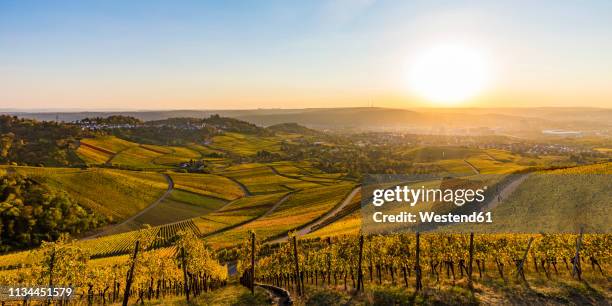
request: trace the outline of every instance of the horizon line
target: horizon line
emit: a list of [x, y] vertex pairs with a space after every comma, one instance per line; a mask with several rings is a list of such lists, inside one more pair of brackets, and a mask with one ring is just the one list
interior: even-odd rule
[[335, 109], [378, 109], [401, 110], [429, 109], [430, 110], [462, 110], [479, 109], [483, 110], [492, 109], [597, 109], [612, 110], [612, 107], [592, 106], [505, 106], [495, 107], [473, 106], [449, 106], [445, 107], [439, 106], [419, 106], [403, 108], [395, 107], [363, 106], [355, 106], [353, 107], [315, 107], [293, 108], [281, 108], [277, 107], [265, 108], [222, 108], [200, 109], [183, 109], [179, 108], [173, 109], [154, 109], [120, 108], [37, 108], [0, 108], [0, 113], [4, 114], [21, 113], [90, 113], [113, 112], [135, 112], [139, 113], [150, 112], [161, 112], [184, 111], [203, 112], [226, 111], [249, 111], [282, 110], [313, 110], [326, 109], [330, 110]]

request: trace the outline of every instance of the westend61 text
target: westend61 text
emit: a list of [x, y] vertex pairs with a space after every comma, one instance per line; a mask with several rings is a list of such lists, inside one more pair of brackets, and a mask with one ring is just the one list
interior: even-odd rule
[[420, 212], [417, 214], [405, 212], [397, 214], [385, 214], [381, 212], [377, 212], [372, 215], [375, 223], [418, 223], [416, 222], [424, 223], [492, 223], [492, 216], [491, 212], [474, 212], [470, 214], [454, 214], [450, 213], [446, 214], [437, 214], [434, 212]]

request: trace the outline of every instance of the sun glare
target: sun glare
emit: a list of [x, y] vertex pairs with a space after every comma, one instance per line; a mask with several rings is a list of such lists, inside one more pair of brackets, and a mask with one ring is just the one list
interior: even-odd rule
[[437, 46], [427, 50], [413, 59], [410, 67], [409, 82], [410, 89], [418, 95], [435, 104], [446, 105], [454, 105], [465, 101], [477, 95], [484, 90], [489, 80], [489, 66], [484, 54], [475, 49], [460, 45], [449, 45]]

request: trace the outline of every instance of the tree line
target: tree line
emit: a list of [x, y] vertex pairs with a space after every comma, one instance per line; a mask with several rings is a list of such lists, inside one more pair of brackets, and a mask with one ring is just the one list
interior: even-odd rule
[[43, 184], [37, 182], [31, 178], [14, 173], [0, 173], [0, 252], [10, 251], [38, 246], [44, 241], [55, 241], [63, 234], [67, 233], [72, 234], [82, 233], [97, 227], [104, 223], [104, 218], [95, 214], [71, 199], [63, 192], [56, 191]]

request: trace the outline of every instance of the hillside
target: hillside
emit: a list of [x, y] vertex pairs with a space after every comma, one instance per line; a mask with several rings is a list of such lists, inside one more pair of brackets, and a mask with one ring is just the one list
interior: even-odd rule
[[69, 197], [81, 205], [107, 218], [109, 222], [115, 222], [131, 216], [144, 208], [161, 196], [167, 188], [167, 183], [163, 176], [157, 173], [135, 172], [110, 169], [90, 169], [84, 170], [68, 168], [15, 167], [2, 167], [8, 171], [12, 171], [29, 177], [38, 182], [43, 183], [53, 189], [67, 193]]
[[[41, 212], [53, 211], [53, 205], [30, 200], [21, 193], [1, 199], [4, 206], [19, 207], [20, 215], [15, 223], [14, 209], [2, 210], [2, 250], [34, 249], [0, 255], [0, 280], [13, 281], [24, 275], [38, 275], [49, 259], [50, 250], [65, 250], [100, 290], [116, 276], [124, 279], [136, 243], [141, 247], [136, 272], [140, 286], [148, 288], [153, 273], [172, 273], [174, 285], [182, 281], [175, 261], [183, 248], [198, 255], [192, 264], [223, 277], [235, 270], [239, 273], [229, 278], [233, 283], [245, 271], [252, 234], [256, 237], [258, 280], [291, 289], [288, 278], [282, 283], [276, 281], [294, 256], [290, 235], [296, 234], [298, 256], [311, 294], [315, 289], [335, 293], [351, 291], [351, 268], [354, 276], [359, 234], [363, 230], [360, 183], [365, 173], [404, 174], [434, 174], [443, 178], [436, 184], [455, 187], [478, 177], [491, 175], [500, 182], [511, 173], [532, 172], [519, 188], [495, 207], [497, 231], [513, 224], [523, 231], [553, 231], [579, 224], [587, 225], [586, 230], [605, 227], [609, 222], [605, 209], [612, 187], [604, 174], [610, 171], [606, 146], [595, 138], [568, 140], [562, 145], [523, 141], [517, 144], [514, 137], [437, 135], [381, 132], [341, 133], [314, 130], [295, 123], [284, 123], [264, 128], [239, 120], [213, 116], [212, 119], [177, 118], [148, 122], [116, 117], [89, 124], [105, 124], [103, 129], [92, 128], [86, 137], [76, 137], [72, 149], [80, 162], [71, 164], [81, 168], [2, 166], [0, 170], [28, 177], [23, 185], [40, 185], [52, 203], [63, 203], [63, 218], [49, 227], [24, 219], [31, 207], [38, 213], [41, 205], [49, 207]], [[510, 273], [518, 251], [530, 237], [535, 240], [531, 256], [548, 260], [552, 248], [559, 255], [575, 249], [572, 235], [478, 235], [475, 250], [479, 272], [486, 275], [476, 281], [480, 287], [491, 291], [490, 282], [496, 282], [505, 289], [510, 278], [502, 276], [498, 282], [494, 272]], [[407, 275], [416, 255], [413, 234], [365, 235], [363, 256], [375, 276], [368, 277], [367, 287], [370, 293], [379, 285], [401, 292], [400, 284], [416, 282], [416, 275]], [[420, 247], [423, 262], [428, 265], [449, 267], [423, 276], [426, 287], [461, 288], [465, 278], [466, 234], [423, 234]], [[585, 236], [585, 257], [607, 262], [608, 257], [602, 251], [610, 242], [590, 233]], [[585, 274], [600, 291], [602, 279], [594, 267]], [[537, 272], [529, 271], [528, 280], [540, 285], [543, 278]], [[362, 109], [329, 113], [341, 118], [344, 113], [360, 117]], [[9, 182], [8, 190], [29, 189]], [[170, 132], [156, 136], [154, 130], [168, 128]], [[550, 272], [555, 261], [540, 264]], [[59, 232], [80, 238], [72, 242]], [[502, 258], [505, 268], [498, 265], [492, 258]], [[187, 141], [161, 141], [175, 136]], [[45, 214], [33, 213], [34, 217], [49, 220]], [[132, 136], [150, 133], [147, 140]], [[331, 286], [335, 270], [338, 286]], [[163, 282], [163, 277], [154, 276], [154, 282]], [[269, 115], [284, 116], [288, 112], [277, 112]], [[146, 126], [135, 134], [134, 126]], [[599, 173], [586, 179], [584, 173]], [[31, 234], [20, 236], [14, 229]], [[137, 289], [145, 297], [148, 289]], [[211, 130], [194, 133], [205, 126]], [[601, 272], [610, 268], [604, 262]], [[396, 116], [414, 116], [412, 112]], [[574, 205], [582, 198], [582, 206]], [[453, 299], [464, 301], [462, 295]]]
[[322, 133], [320, 132], [295, 123], [281, 123], [273, 125], [267, 127], [267, 129], [274, 132], [278, 132], [291, 134], [308, 135], [322, 135]]
[[579, 232], [581, 227], [587, 232], [610, 232], [612, 220], [607, 212], [612, 198], [612, 181], [609, 177], [612, 173], [612, 163], [592, 165], [549, 171], [531, 173], [511, 195], [491, 211], [496, 217], [495, 223], [488, 226], [482, 230], [489, 231], [536, 232]]
[[64, 166], [81, 163], [79, 159], [74, 152], [75, 144], [75, 139], [82, 135], [81, 130], [75, 126], [52, 122], [39, 122], [34, 120], [22, 119], [6, 116], [0, 116], [0, 164], [11, 163], [17, 163], [23, 165], [33, 165]]
[[105, 222], [104, 218], [76, 201], [60, 190], [56, 190], [25, 175], [0, 169], [0, 252], [10, 251], [18, 249], [38, 246], [43, 241], [52, 241], [57, 239], [63, 234], [78, 234], [94, 229]]
[[441, 128], [472, 128], [487, 127], [491, 129], [500, 128], [508, 132], [535, 136], [545, 129], [557, 129], [599, 131], [609, 128], [612, 121], [612, 111], [608, 109], [584, 108], [475, 108], [416, 108], [409, 110], [404, 109], [370, 108], [358, 108], [294, 109], [219, 110], [215, 111], [192, 110], [126, 112], [70, 112], [60, 113], [54, 112], [40, 113], [6, 112], [21, 117], [43, 120], [52, 120], [58, 119], [69, 122], [95, 116], [101, 117], [113, 115], [123, 115], [136, 117], [144, 121], [161, 120], [176, 117], [206, 118], [214, 114], [244, 120], [257, 125], [268, 126], [290, 122], [318, 129], [338, 129], [383, 130], [406, 129], [425, 132], [437, 131]]

